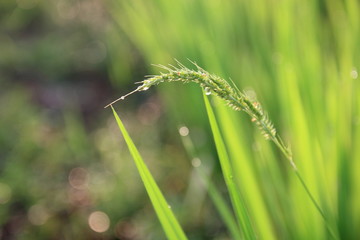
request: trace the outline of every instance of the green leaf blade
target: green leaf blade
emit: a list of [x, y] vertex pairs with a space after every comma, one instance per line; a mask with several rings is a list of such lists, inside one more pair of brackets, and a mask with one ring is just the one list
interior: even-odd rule
[[215, 145], [217, 150], [222, 171], [224, 176], [225, 182], [229, 191], [230, 198], [241, 230], [246, 240], [247, 239], [255, 239], [257, 238], [247, 211], [245, 203], [234, 180], [234, 171], [229, 158], [225, 144], [221, 135], [219, 127], [217, 123], [215, 115], [207, 96], [203, 93], [205, 105], [214, 139]]
[[175, 240], [186, 240], [187, 238], [185, 234], [172, 211], [169, 206], [166, 200], [155, 181], [136, 147], [128, 133], [120, 118], [112, 106], [111, 106], [113, 113], [120, 130], [124, 137], [125, 141], [134, 160], [139, 173], [153, 206], [168, 239]]

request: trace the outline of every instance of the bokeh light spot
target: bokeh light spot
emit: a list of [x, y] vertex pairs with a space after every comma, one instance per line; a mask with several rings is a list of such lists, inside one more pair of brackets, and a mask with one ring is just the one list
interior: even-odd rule
[[110, 220], [107, 214], [103, 212], [99, 211], [94, 211], [96, 212], [91, 213], [88, 219], [88, 223], [90, 227], [93, 231], [101, 233], [107, 231], [109, 228], [110, 224]]
[[156, 98], [150, 98], [147, 102], [141, 105], [138, 111], [137, 116], [139, 120], [142, 124], [149, 125], [153, 125], [158, 120], [161, 115], [161, 108]]
[[182, 136], [188, 136], [189, 132], [189, 129], [185, 126], [183, 126], [179, 128], [179, 134]]
[[199, 167], [201, 164], [201, 160], [198, 158], [193, 158], [191, 164], [192, 162], [193, 167]]
[[86, 169], [82, 168], [74, 168], [70, 171], [68, 179], [70, 184], [73, 188], [81, 190], [87, 188], [88, 184], [88, 172]]
[[357, 79], [358, 77], [358, 73], [356, 69], [354, 67], [350, 73], [351, 78], [353, 79]]
[[28, 212], [28, 218], [30, 222], [34, 225], [42, 225], [48, 220], [49, 216], [49, 214], [45, 207], [39, 204], [31, 206]]
[[121, 239], [135, 239], [138, 234], [138, 232], [135, 226], [132, 222], [128, 221], [121, 221], [117, 223], [114, 229], [116, 237], [120, 238]]

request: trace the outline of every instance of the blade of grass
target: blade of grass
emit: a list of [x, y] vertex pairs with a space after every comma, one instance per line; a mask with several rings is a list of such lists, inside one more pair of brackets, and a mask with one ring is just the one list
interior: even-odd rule
[[183, 240], [187, 239], [182, 229], [169, 206], [151, 174], [126, 129], [113, 107], [111, 106], [113, 113], [120, 130], [122, 133], [126, 142], [130, 152], [134, 160], [140, 175], [150, 199], [163, 228], [168, 239], [175, 240]]
[[238, 223], [243, 234], [246, 239], [256, 239], [255, 231], [252, 226], [251, 221], [246, 208], [246, 205], [234, 180], [234, 174], [225, 145], [223, 140], [213, 111], [207, 96], [203, 93], [206, 108], [210, 124], [219, 158], [220, 164], [229, 193], [230, 197]]
[[[248, 135], [244, 126], [245, 122], [235, 113], [216, 98], [214, 98], [216, 106], [216, 111], [218, 119], [218, 122], [223, 134], [223, 138], [227, 147], [229, 155], [232, 161], [234, 171], [239, 174], [236, 180], [238, 185], [246, 195], [244, 195], [245, 200], [248, 204], [249, 213], [252, 217], [252, 221], [256, 224], [257, 233], [260, 239], [267, 239], [272, 240], [279, 239], [274, 228], [273, 230], [272, 216], [269, 212], [267, 206], [267, 202], [262, 191], [262, 187], [268, 187], [267, 185], [263, 186], [259, 183], [259, 178], [256, 173], [252, 160], [256, 160], [252, 155], [247, 140], [241, 137]], [[266, 182], [267, 184], [271, 184], [271, 182]]]

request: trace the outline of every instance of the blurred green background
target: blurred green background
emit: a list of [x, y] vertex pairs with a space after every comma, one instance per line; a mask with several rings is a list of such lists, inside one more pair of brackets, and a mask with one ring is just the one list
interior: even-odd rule
[[[163, 232], [110, 110], [102, 108], [109, 102], [134, 89], [144, 75], [159, 73], [152, 63], [175, 64], [174, 58], [191, 68], [188, 58], [198, 63], [201, 67], [226, 79], [231, 79], [250, 94], [255, 93], [284, 139], [291, 144], [296, 162], [311, 190], [333, 224], [340, 239], [358, 239], [360, 235], [360, 147], [360, 87], [358, 75], [360, 52], [360, 6], [357, 0], [327, 0], [307, 1], [285, 0], [181, 0], [176, 1], [162, 0], [0, 0], [0, 239], [165, 239]], [[131, 96], [115, 106], [168, 201], [190, 239], [230, 239], [229, 234], [194, 170], [197, 166], [184, 149], [178, 129], [185, 125], [188, 129], [202, 165], [227, 200], [227, 194], [214, 148], [200, 89], [197, 85], [174, 83], [163, 85]], [[278, 150], [264, 139], [245, 114], [234, 112], [221, 104], [215, 108], [237, 174], [236, 179], [244, 197], [259, 239], [328, 239], [329, 235], [320, 216]]]

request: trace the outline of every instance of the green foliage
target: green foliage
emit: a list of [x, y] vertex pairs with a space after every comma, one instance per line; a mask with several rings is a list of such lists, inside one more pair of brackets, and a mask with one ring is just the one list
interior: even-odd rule
[[[331, 226], [335, 226], [335, 235], [339, 234], [340, 239], [355, 239], [360, 234], [356, 226], [360, 225], [360, 209], [357, 203], [360, 198], [359, 178], [356, 172], [359, 167], [359, 123], [358, 118], [360, 106], [358, 73], [359, 67], [359, 4], [355, 0], [339, 1], [311, 1], [299, 2], [294, 0], [275, 2], [259, 0], [253, 1], [183, 1], [171, 2], [162, 0], [154, 1], [135, 0], [122, 2], [114, 1], [112, 8], [114, 18], [122, 29], [140, 50], [148, 63], [169, 62], [174, 57], [182, 62], [187, 58], [193, 59], [200, 65], [226, 79], [231, 76], [239, 87], [246, 90], [248, 97], [256, 92], [277, 129], [291, 146], [293, 158], [297, 167], [314, 198], [324, 212]], [[243, 116], [219, 105], [214, 108], [237, 178], [237, 182], [242, 192], [260, 239], [326, 239], [331, 238], [322, 217], [297, 178], [282, 162], [281, 151], [260, 136]], [[161, 86], [159, 92], [170, 115], [194, 128], [204, 125], [206, 119], [200, 117], [199, 107], [193, 103], [200, 101], [200, 94], [192, 87], [186, 88]]]
[[[360, 168], [360, 86], [359, 82], [360, 56], [360, 4], [357, 0], [306, 1], [286, 0], [273, 1], [263, 0], [183, 0], [179, 1], [159, 0], [86, 0], [76, 1], [0, 0], [0, 177], [0, 236], [5, 239], [50, 239], [56, 236], [63, 239], [163, 239], [164, 234], [130, 155], [111, 113], [101, 108], [113, 97], [124, 94], [147, 73], [158, 74], [158, 68], [149, 68], [151, 63], [172, 63], [174, 58], [188, 66], [176, 66], [177, 69], [194, 69], [186, 59], [191, 59], [212, 72], [206, 74], [214, 85], [217, 81], [212, 73], [239, 86], [241, 93], [253, 103], [261, 102], [271, 121], [264, 124], [281, 136], [286, 147], [290, 150], [298, 171], [285, 161], [290, 159], [271, 141], [266, 141], [258, 128], [244, 111], [237, 112], [223, 104], [225, 99], [210, 97], [219, 130], [228, 154], [236, 185], [239, 189], [257, 239], [330, 239], [332, 234], [341, 239], [358, 239], [360, 235], [360, 178], [358, 172]], [[171, 205], [189, 239], [238, 239], [240, 232], [226, 185], [218, 159], [201, 92], [197, 84], [164, 84], [133, 96], [121, 105], [121, 118], [136, 143], [157, 183]], [[199, 168], [188, 159], [176, 130], [179, 124], [187, 126], [201, 162]], [[92, 215], [100, 212], [97, 220], [108, 227], [100, 231], [89, 224]], [[195, 68], [190, 74], [202, 72]], [[210, 96], [217, 95], [213, 88]]]

